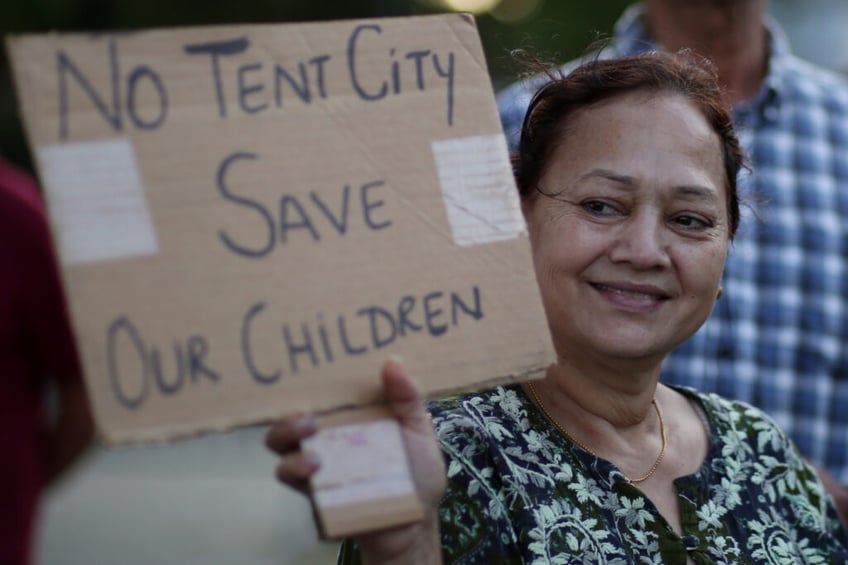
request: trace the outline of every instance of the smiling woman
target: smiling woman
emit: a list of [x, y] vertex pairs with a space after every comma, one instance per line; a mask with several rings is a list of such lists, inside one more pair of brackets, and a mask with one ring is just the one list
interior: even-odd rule
[[[740, 216], [735, 177], [742, 165], [741, 151], [710, 66], [686, 55], [652, 53], [630, 58], [593, 61], [543, 86], [530, 103], [514, 162], [539, 285], [558, 357], [543, 380], [428, 403], [436, 440], [413, 384], [400, 366], [391, 362], [382, 369], [386, 395], [402, 427], [419, 493], [430, 511], [421, 523], [362, 536], [343, 545], [341, 562], [466, 563], [638, 563], [846, 563], [848, 541], [822, 484], [783, 432], [762, 412], [746, 404], [658, 383], [664, 357], [702, 325], [716, 302], [723, 265]], [[299, 441], [314, 432], [308, 418], [283, 420], [269, 431], [268, 446], [286, 456], [278, 471], [281, 481], [298, 488], [320, 465], [313, 454], [300, 451]]]
[[540, 287], [559, 356], [571, 359], [593, 354], [599, 349], [611, 355], [650, 356], [659, 363], [669, 350], [697, 329], [713, 308], [730, 235], [723, 168], [717, 135], [692, 103], [682, 95], [638, 91], [620, 95], [571, 114], [563, 140], [556, 144], [536, 188], [524, 197], [524, 210], [529, 226]]

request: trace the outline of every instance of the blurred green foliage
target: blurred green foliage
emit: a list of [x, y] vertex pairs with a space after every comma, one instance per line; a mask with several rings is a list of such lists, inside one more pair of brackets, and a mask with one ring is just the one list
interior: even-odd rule
[[[433, 5], [419, 0], [75, 0], [6, 0], [0, 10], [0, 30], [5, 38], [10, 34], [43, 32], [53, 30], [65, 32], [140, 29], [145, 28], [234, 23], [291, 22], [426, 14], [438, 11]], [[550, 61], [564, 61], [579, 55], [600, 34], [609, 34], [616, 19], [631, 0], [606, 0], [602, 3], [571, 0], [543, 0], [540, 8], [531, 18], [518, 24], [505, 24], [489, 15], [478, 16], [477, 21], [494, 87], [500, 88], [516, 78], [518, 70], [509, 53], [516, 48], [526, 49]], [[0, 150], [9, 159], [27, 168], [32, 167], [21, 126], [4, 47], [0, 56]]]

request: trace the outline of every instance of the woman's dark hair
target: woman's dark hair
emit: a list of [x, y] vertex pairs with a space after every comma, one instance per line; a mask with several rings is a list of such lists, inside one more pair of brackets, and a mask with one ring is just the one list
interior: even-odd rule
[[566, 132], [570, 119], [575, 112], [618, 96], [639, 91], [650, 93], [670, 93], [682, 95], [697, 107], [720, 139], [726, 176], [730, 237], [734, 237], [739, 221], [739, 199], [737, 191], [737, 176], [744, 163], [743, 153], [733, 127], [729, 111], [723, 100], [714, 66], [706, 60], [687, 52], [676, 53], [650, 52], [635, 56], [610, 59], [595, 58], [579, 66], [565, 76], [553, 77], [538, 90], [530, 102], [524, 119], [518, 148], [511, 158], [521, 197], [526, 199], [535, 192], [548, 160], [561, 136]]

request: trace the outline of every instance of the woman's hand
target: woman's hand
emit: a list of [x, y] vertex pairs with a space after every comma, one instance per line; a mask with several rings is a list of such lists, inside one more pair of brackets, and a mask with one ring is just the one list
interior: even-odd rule
[[[389, 360], [383, 367], [381, 374], [387, 404], [397, 419], [400, 426], [417, 492], [425, 508], [425, 518], [422, 522], [367, 534], [357, 537], [365, 563], [441, 563], [441, 554], [438, 527], [438, 506], [446, 485], [444, 461], [436, 439], [430, 418], [423, 406], [423, 401], [419, 388], [398, 362]], [[273, 425], [267, 434], [266, 443], [271, 450], [284, 458], [277, 468], [277, 477], [283, 483], [305, 494], [309, 493], [309, 478], [318, 470], [320, 463], [317, 454], [300, 450], [300, 442], [316, 432], [315, 419], [309, 415], [282, 419]]]

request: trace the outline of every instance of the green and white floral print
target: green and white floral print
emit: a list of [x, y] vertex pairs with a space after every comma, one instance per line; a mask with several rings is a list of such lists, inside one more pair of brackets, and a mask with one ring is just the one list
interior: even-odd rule
[[[448, 465], [449, 486], [440, 508], [443, 554], [446, 563], [617, 564], [684, 564], [687, 556], [697, 563], [811, 563], [848, 563], [848, 541], [834, 510], [817, 477], [784, 434], [762, 412], [746, 404], [682, 389], [677, 389], [700, 403], [709, 421], [711, 440], [710, 452], [698, 473], [677, 479], [683, 535], [674, 532], [649, 499], [610, 462], [597, 458], [571, 443], [554, 428], [516, 385], [428, 404]], [[356, 552], [352, 544], [344, 544], [339, 562], [356, 562]]]

